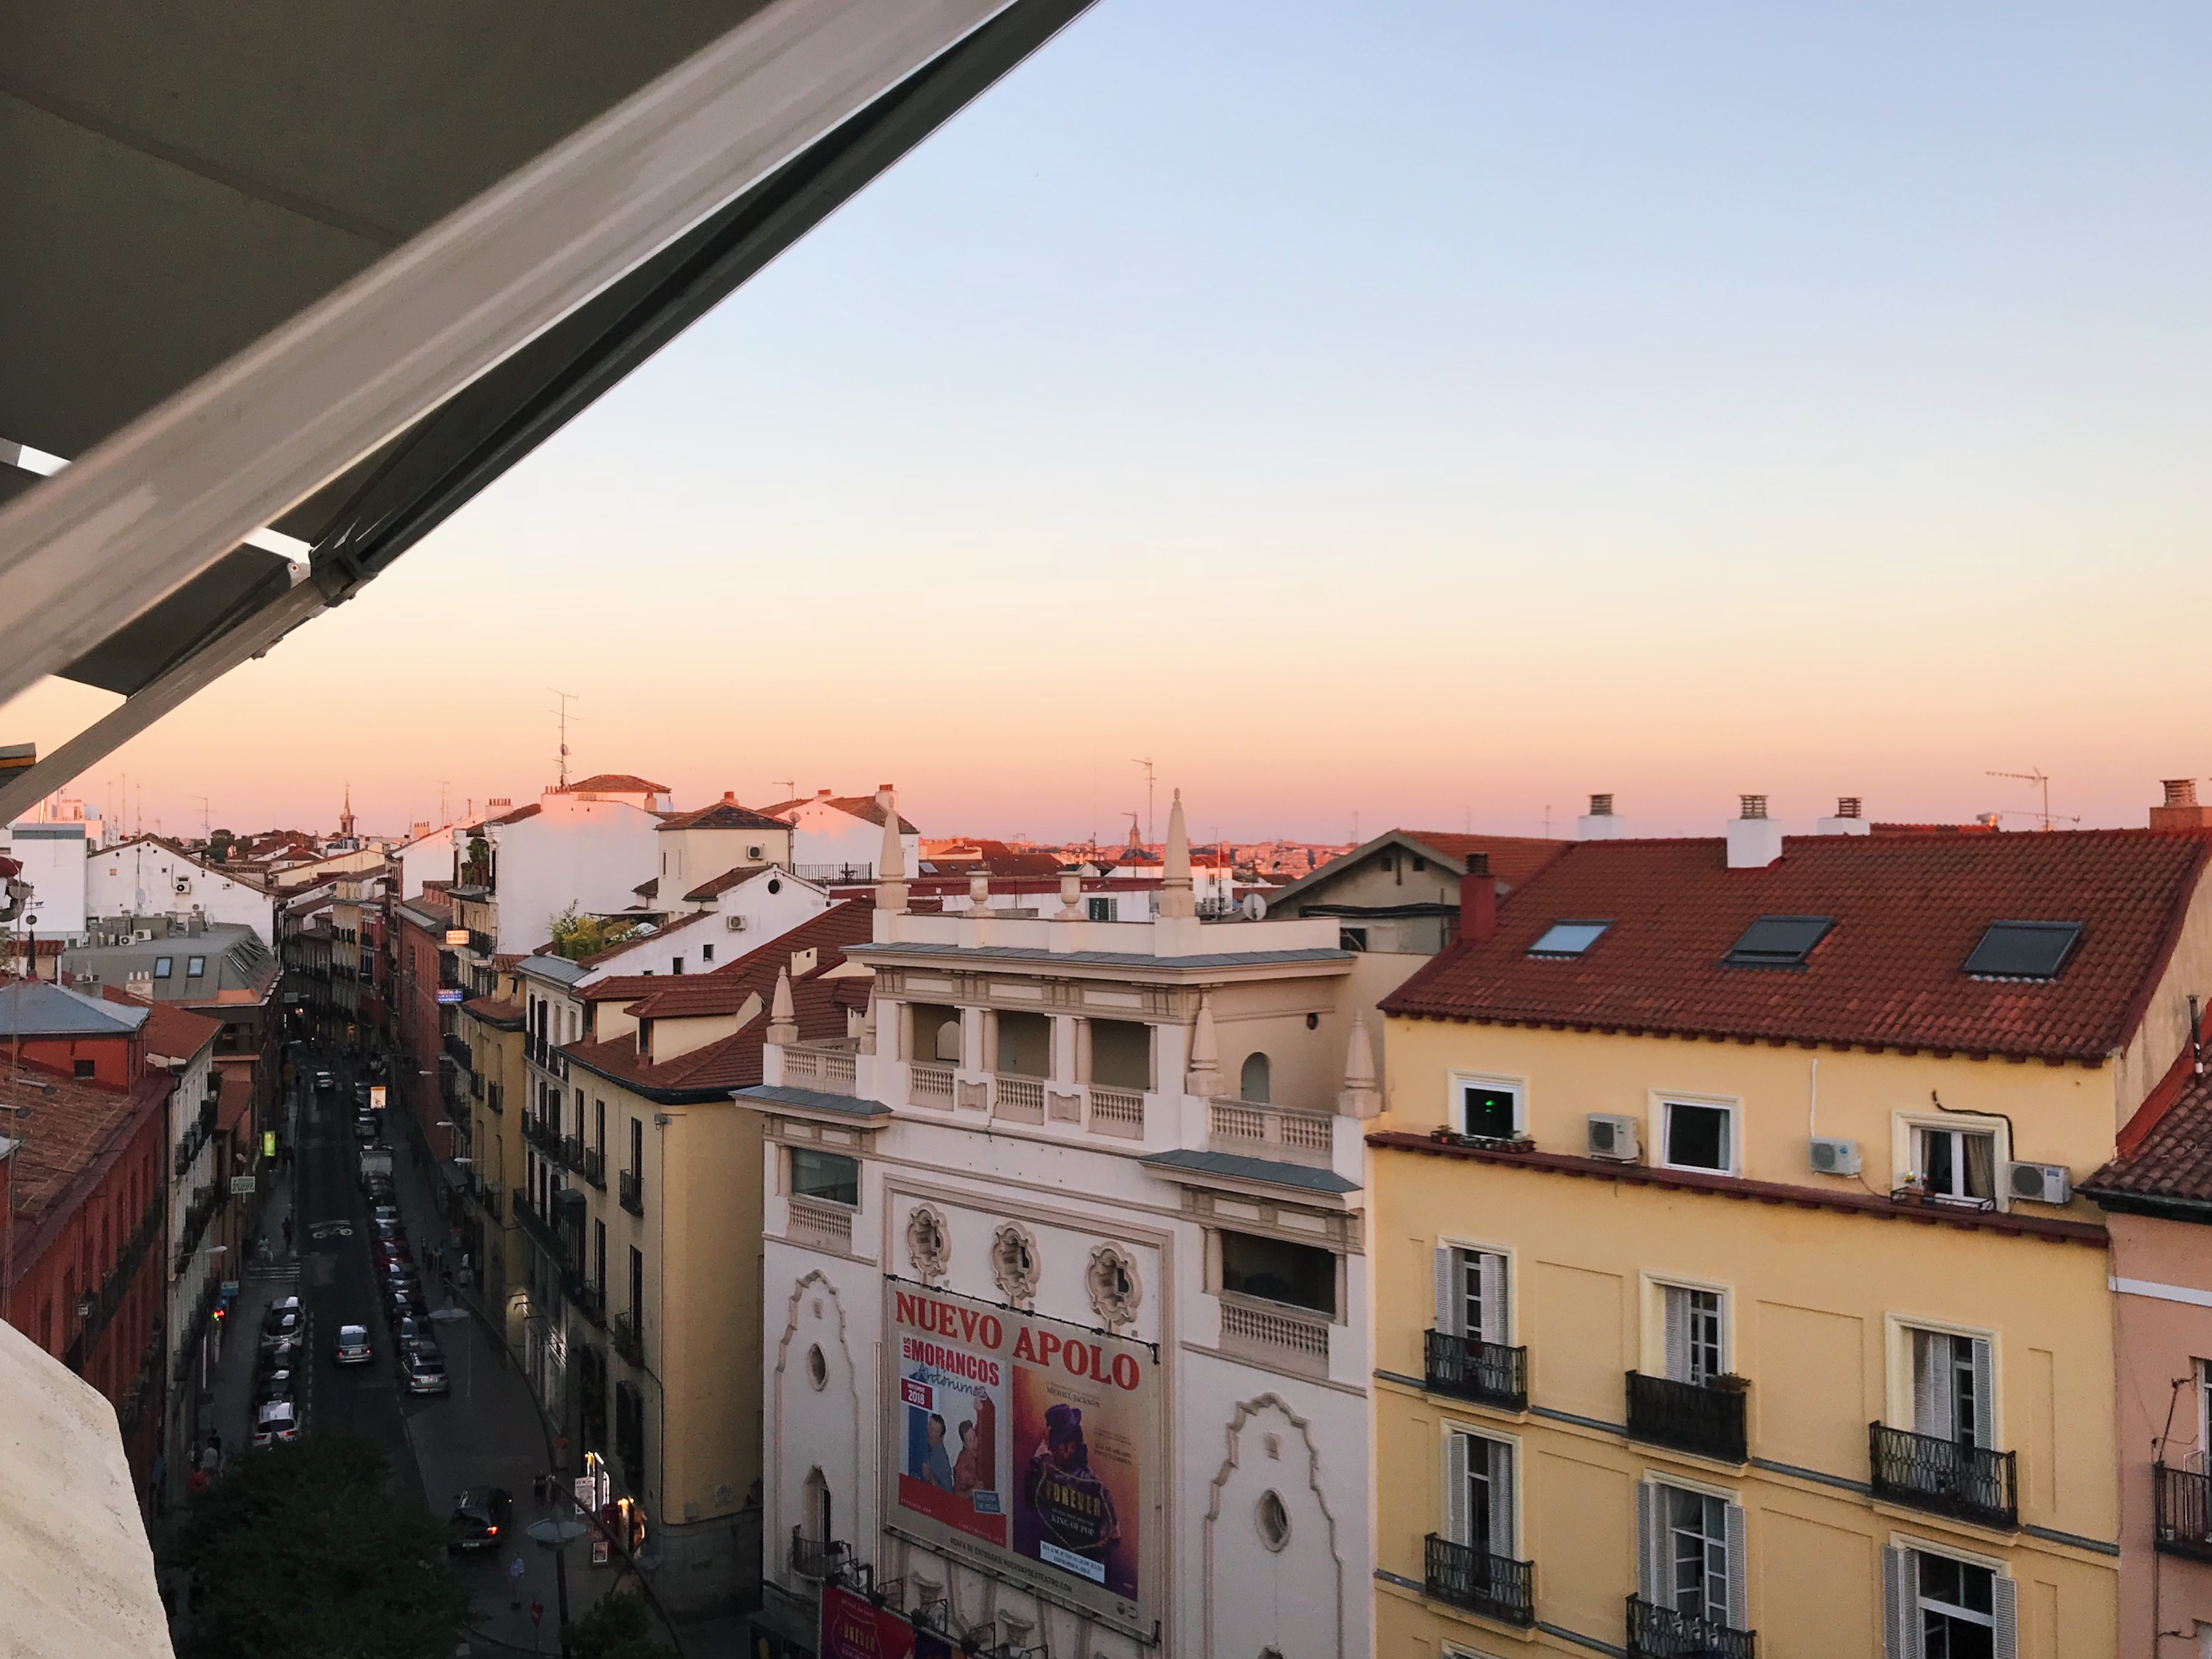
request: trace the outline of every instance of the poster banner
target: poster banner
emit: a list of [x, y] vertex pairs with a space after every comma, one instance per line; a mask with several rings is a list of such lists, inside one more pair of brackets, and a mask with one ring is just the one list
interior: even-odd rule
[[835, 1583], [823, 1586], [817, 1659], [917, 1659], [915, 1627], [906, 1617], [894, 1609], [878, 1607], [869, 1598]]
[[1149, 1601], [1143, 1547], [1157, 1485], [1162, 1386], [1156, 1360], [1146, 1346], [922, 1286], [888, 1284], [892, 1421], [885, 1425], [895, 1518], [918, 1534], [982, 1553], [993, 1566], [1122, 1620], [1141, 1625]]

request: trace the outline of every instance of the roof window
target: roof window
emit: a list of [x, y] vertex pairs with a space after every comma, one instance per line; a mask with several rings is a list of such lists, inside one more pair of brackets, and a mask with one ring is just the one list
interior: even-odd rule
[[1991, 923], [1964, 964], [1966, 974], [1979, 978], [2043, 980], [2054, 978], [2069, 957], [2078, 940], [2081, 925], [2077, 922], [2001, 921]]
[[1530, 956], [1550, 957], [1576, 957], [1583, 955], [1613, 924], [1608, 921], [1562, 921], [1553, 922], [1528, 950]]
[[1761, 916], [1750, 925], [1723, 958], [1724, 965], [1749, 968], [1786, 969], [1802, 968], [1811, 951], [1834, 925], [1832, 917], [1784, 916]]

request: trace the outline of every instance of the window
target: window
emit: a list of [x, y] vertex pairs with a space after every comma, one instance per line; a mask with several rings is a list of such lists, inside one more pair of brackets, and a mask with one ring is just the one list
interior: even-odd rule
[[607, 1233], [605, 1220], [594, 1220], [593, 1249], [594, 1266], [592, 1281], [604, 1297], [606, 1285], [607, 1261]]
[[671, 971], [672, 975], [680, 975], [684, 972], [684, 958], [679, 955], [672, 958]]
[[1455, 1079], [1453, 1085], [1457, 1109], [1455, 1127], [1466, 1135], [1480, 1138], [1512, 1139], [1522, 1129], [1522, 1091], [1517, 1084], [1497, 1080]]
[[633, 1335], [641, 1341], [644, 1268], [644, 1259], [641, 1249], [634, 1246], [629, 1250], [629, 1308]]
[[1336, 1310], [1336, 1257], [1326, 1249], [1252, 1235], [1224, 1231], [1218, 1235], [1221, 1267], [1220, 1283], [1222, 1291], [1334, 1316]]
[[714, 959], [714, 946], [711, 944], [702, 945], [701, 951], [702, 963], [711, 963]]
[[1112, 921], [1115, 920], [1115, 899], [1112, 896], [1094, 896], [1086, 898], [1086, 913], [1088, 920], [1093, 921]]
[[791, 1150], [791, 1189], [793, 1195], [858, 1208], [860, 1163], [853, 1158], [810, 1148], [795, 1147]]
[[1530, 956], [1554, 957], [1577, 957], [1585, 953], [1612, 925], [1609, 921], [1559, 921], [1553, 923], [1529, 948]]
[[1270, 1100], [1270, 1062], [1265, 1052], [1255, 1052], [1246, 1058], [1240, 1071], [1239, 1099], [1248, 1102], [1265, 1103]]
[[1662, 1103], [1663, 1163], [1666, 1166], [1729, 1173], [1733, 1170], [1732, 1107], [1669, 1100]]
[[633, 1116], [629, 1122], [629, 1166], [633, 1175], [641, 1175], [642, 1154], [642, 1121]]
[[1344, 951], [1364, 953], [1368, 949], [1369, 931], [1363, 927], [1340, 927], [1340, 948]]
[[1672, 1487], [1662, 1487], [1664, 1503], [1662, 1592], [1666, 1604], [1674, 1611], [1722, 1623], [1729, 1623], [1730, 1570], [1726, 1502], [1716, 1496]]
[[1784, 969], [1802, 968], [1812, 950], [1834, 925], [1832, 918], [1808, 916], [1764, 916], [1753, 922], [1723, 958], [1723, 965], [1749, 968]]
[[1980, 1200], [1993, 1205], [1996, 1198], [1996, 1137], [1994, 1132], [1919, 1126], [1912, 1129], [1912, 1173], [1929, 1194], [1962, 1200]]
[[1425, 858], [1416, 855], [1412, 859], [1412, 867], [1416, 873], [1426, 872], [1427, 867]]
[[594, 1101], [594, 1146], [604, 1159], [605, 1143], [606, 1112], [605, 1103], [603, 1099]]
[[1661, 1286], [1663, 1301], [1663, 1333], [1665, 1375], [1672, 1381], [1703, 1386], [1728, 1371], [1725, 1342], [1725, 1298], [1723, 1291], [1670, 1285]]
[[152, 976], [156, 979], [165, 980], [172, 977], [173, 970], [173, 957], [167, 956], [160, 956], [155, 960]]
[[1515, 1446], [1509, 1442], [1455, 1431], [1447, 1435], [1445, 1535], [1480, 1556], [1515, 1557]]
[[96, 1073], [96, 1061], [86, 1059], [73, 1060], [73, 1078], [80, 1080], [94, 1079]]
[[1986, 1565], [1925, 1550], [1892, 1547], [1884, 1548], [1885, 1599], [1892, 1624], [1886, 1632], [1885, 1654], [1898, 1659], [2015, 1659], [2017, 1650], [2016, 1583]]
[[1387, 852], [1380, 855], [1379, 862], [1381, 869], [1386, 872], [1394, 871], [1394, 856]]
[[2056, 976], [2070, 956], [2080, 937], [2081, 924], [2073, 922], [1996, 921], [1989, 927], [1964, 965], [1968, 975], [1987, 978], [2047, 980]]
[[1499, 1253], [1456, 1247], [1443, 1247], [1435, 1251], [1437, 1330], [1442, 1333], [1500, 1345], [1509, 1342], [1506, 1256]]
[[203, 956], [191, 956], [187, 958], [185, 976], [189, 979], [198, 979], [204, 976], [206, 958]]
[[1986, 1339], [1914, 1328], [1911, 1330], [1913, 1432], [1968, 1447], [1995, 1449], [1993, 1353]]

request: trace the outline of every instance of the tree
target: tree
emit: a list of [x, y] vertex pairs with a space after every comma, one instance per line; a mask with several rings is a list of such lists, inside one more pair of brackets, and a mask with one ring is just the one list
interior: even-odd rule
[[570, 1626], [570, 1646], [573, 1659], [671, 1659], [674, 1650], [652, 1638], [647, 1613], [641, 1595], [617, 1591], [604, 1596], [588, 1613]]
[[550, 927], [552, 946], [556, 954], [572, 960], [580, 960], [638, 936], [642, 930], [639, 924], [592, 916], [580, 916], [573, 903], [566, 911], [550, 919]]
[[191, 1613], [177, 1651], [179, 1659], [289, 1659], [306, 1654], [329, 1659], [440, 1659], [452, 1652], [468, 1611], [468, 1595], [448, 1563], [442, 1531], [427, 1513], [399, 1508], [388, 1492], [386, 1458], [368, 1442], [344, 1436], [316, 1436], [241, 1455], [222, 1480], [192, 1501], [184, 1523], [164, 1551], [164, 1565], [185, 1571], [191, 1580]]

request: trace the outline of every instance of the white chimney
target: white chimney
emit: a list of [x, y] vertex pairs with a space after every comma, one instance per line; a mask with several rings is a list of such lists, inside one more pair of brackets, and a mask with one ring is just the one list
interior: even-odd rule
[[1593, 793], [1589, 798], [1589, 811], [1577, 819], [1577, 838], [1584, 842], [1626, 838], [1630, 833], [1626, 821], [1613, 812], [1613, 794], [1608, 793]]
[[1741, 795], [1741, 817], [1726, 823], [1727, 863], [1729, 869], [1767, 868], [1780, 860], [1783, 852], [1781, 827], [1767, 817], [1767, 798], [1762, 794]]
[[1866, 836], [1870, 834], [1870, 824], [1863, 817], [1862, 799], [1857, 797], [1839, 797], [1834, 816], [1820, 817], [1816, 822], [1816, 832], [1822, 836]]

